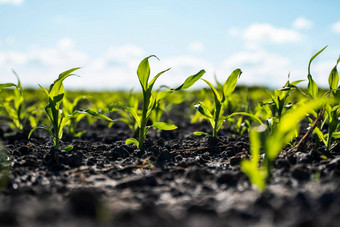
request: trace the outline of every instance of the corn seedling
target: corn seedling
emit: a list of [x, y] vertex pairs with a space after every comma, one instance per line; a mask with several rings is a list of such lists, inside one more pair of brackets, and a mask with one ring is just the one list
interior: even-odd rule
[[142, 150], [143, 148], [144, 142], [148, 128], [153, 127], [162, 130], [173, 130], [177, 128], [175, 125], [162, 122], [153, 122], [152, 126], [147, 127], [148, 121], [152, 112], [156, 107], [158, 102], [159, 102], [172, 93], [172, 92], [189, 88], [206, 72], [202, 70], [196, 74], [188, 77], [182, 85], [175, 89], [165, 90], [160, 92], [156, 91], [154, 92], [152, 91], [155, 81], [164, 73], [171, 69], [169, 68], [159, 73], [149, 82], [150, 72], [149, 60], [152, 56], [158, 59], [155, 55], [151, 55], [151, 56], [144, 58], [139, 65], [137, 71], [138, 78], [142, 88], [143, 97], [142, 110], [142, 114], [143, 115], [139, 116], [137, 111], [133, 108], [127, 108], [127, 111], [131, 113], [135, 119], [138, 125], [139, 131], [139, 136], [137, 141], [135, 138], [130, 138], [126, 140], [126, 143], [129, 144], [133, 143]]
[[72, 116], [68, 125], [67, 124], [68, 134], [74, 137], [79, 137], [85, 133], [86, 132], [85, 130], [81, 131], [77, 131], [77, 126], [81, 119], [82, 120], [86, 115], [84, 114], [80, 114], [78, 110], [76, 110], [77, 107], [79, 102], [82, 100], [86, 100], [86, 97], [84, 96], [78, 96], [74, 98], [72, 102], [65, 96], [64, 96], [62, 108], [62, 112], [64, 116], [70, 115], [71, 116]]
[[13, 71], [14, 75], [17, 77], [17, 81], [18, 81], [17, 85], [13, 84], [14, 83], [1, 84], [0, 87], [0, 92], [2, 88], [14, 87], [13, 94], [13, 95], [6, 97], [5, 101], [2, 104], [8, 115], [10, 120], [9, 126], [13, 129], [18, 131], [22, 131], [24, 123], [27, 120], [28, 116], [28, 114], [26, 110], [25, 112], [23, 91], [20, 80], [18, 76], [14, 70]]
[[[65, 89], [64, 91], [63, 81], [70, 76], [74, 75], [73, 72], [80, 68], [74, 68], [64, 72], [59, 75], [58, 79], [54, 81], [54, 83], [50, 85], [49, 90], [46, 89], [39, 85], [43, 91], [44, 91], [48, 98], [49, 102], [45, 108], [45, 111], [51, 123], [52, 128], [45, 126], [38, 126], [32, 129], [29, 134], [28, 138], [30, 138], [33, 132], [38, 129], [43, 129], [47, 131], [52, 138], [53, 144], [56, 149], [60, 149], [60, 141], [63, 135], [63, 129], [68, 125], [72, 118], [77, 116], [79, 114], [86, 114], [84, 113], [90, 114], [94, 116], [108, 120], [112, 120], [111, 119], [101, 114], [97, 114], [96, 112], [89, 110], [81, 110], [83, 111], [74, 110], [71, 114], [67, 115], [63, 115], [61, 108], [62, 103], [65, 95]], [[63, 151], [69, 151], [73, 149], [73, 146], [68, 146], [63, 149]]]
[[[207, 107], [203, 102], [199, 102], [199, 104], [196, 104], [195, 107], [199, 113], [201, 113], [209, 122], [212, 128], [212, 137], [217, 137], [217, 133], [225, 122], [226, 118], [223, 113], [223, 106], [226, 101], [228, 96], [234, 91], [237, 83], [237, 81], [240, 76], [242, 72], [240, 69], [235, 69], [230, 75], [221, 88], [222, 92], [222, 95], [220, 95], [216, 88], [208, 81], [204, 79], [201, 79], [208, 84], [214, 96], [214, 104], [212, 109]], [[202, 132], [194, 132], [195, 135], [205, 135], [210, 136], [209, 134]]]
[[264, 109], [264, 111], [268, 113], [268, 118], [266, 118], [266, 123], [268, 127], [269, 127], [271, 131], [280, 121], [282, 116], [291, 108], [293, 104], [289, 101], [289, 99], [293, 93], [297, 90], [303, 92], [297, 87], [297, 83], [298, 84], [304, 80], [299, 80], [292, 82], [289, 81], [289, 76], [291, 75], [288, 75], [288, 80], [283, 87], [283, 88], [276, 90], [275, 89], [273, 93], [270, 93], [271, 98], [270, 101], [264, 102], [260, 102], [260, 104]]
[[[262, 125], [251, 130], [249, 134], [250, 140], [251, 160], [243, 160], [241, 163], [241, 168], [245, 174], [247, 174], [251, 183], [258, 188], [261, 192], [265, 190], [267, 182], [271, 174], [271, 166], [276, 157], [278, 156], [282, 148], [294, 139], [299, 129], [299, 123], [306, 115], [323, 106], [328, 100], [325, 99], [321, 100], [317, 99], [306, 103], [298, 104], [298, 106], [291, 110], [283, 116], [272, 132], [269, 131], [266, 125]], [[264, 160], [260, 161], [260, 154], [264, 154]]]
[[[110, 104], [108, 108], [109, 112], [116, 112], [118, 113], [120, 117], [116, 120], [124, 122], [129, 128], [134, 136], [135, 134], [138, 129], [138, 124], [135, 117], [130, 113], [134, 112], [132, 113], [137, 113], [139, 116], [141, 111], [138, 109], [139, 105], [139, 102], [136, 96], [134, 96], [131, 90], [128, 97], [127, 104], [126, 106], [123, 102], [117, 102], [113, 104]], [[114, 125], [114, 121], [109, 124], [110, 129]], [[132, 110], [128, 111], [131, 107]]]
[[[319, 140], [323, 142], [325, 146], [327, 151], [329, 151], [337, 145], [338, 141], [334, 141], [332, 140], [340, 138], [340, 132], [336, 131], [340, 128], [340, 120], [339, 122], [340, 114], [340, 104], [333, 107], [329, 104], [326, 104], [324, 108], [321, 113], [324, 113], [324, 119], [321, 125], [312, 131], [317, 134]], [[329, 85], [329, 90], [324, 97], [329, 96], [333, 98], [338, 96], [338, 91], [339, 75], [337, 70], [337, 66], [340, 61], [340, 57], [339, 57], [335, 66], [331, 71], [328, 79]], [[328, 128], [327, 133], [323, 134], [322, 130], [326, 122], [328, 124]]]

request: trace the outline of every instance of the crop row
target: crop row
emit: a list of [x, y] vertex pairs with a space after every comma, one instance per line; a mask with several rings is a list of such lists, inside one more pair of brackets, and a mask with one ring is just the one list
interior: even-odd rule
[[[99, 120], [107, 122], [108, 127], [114, 127], [115, 122], [120, 121], [126, 123], [130, 129], [132, 137], [126, 139], [126, 144], [134, 144], [141, 150], [146, 149], [144, 142], [149, 129], [160, 130], [174, 130], [178, 127], [171, 122], [171, 118], [163, 117], [177, 104], [192, 106], [196, 111], [190, 111], [186, 113], [192, 123], [207, 121], [210, 125], [210, 129], [192, 133], [198, 136], [218, 137], [220, 128], [228, 128], [234, 132], [235, 136], [249, 133], [251, 159], [241, 161], [241, 168], [249, 176], [250, 182], [261, 191], [265, 190], [266, 184], [270, 176], [272, 163], [285, 146], [291, 146], [291, 151], [297, 150], [306, 140], [309, 135], [314, 134], [316, 139], [316, 146], [324, 146], [326, 151], [330, 151], [338, 144], [340, 136], [340, 106], [338, 102], [340, 97], [339, 86], [339, 75], [337, 69], [340, 56], [328, 77], [329, 89], [321, 91], [313, 79], [311, 72], [311, 63], [326, 47], [314, 55], [309, 61], [307, 78], [308, 82], [307, 89], [303, 89], [298, 86], [303, 80], [293, 81], [287, 81], [282, 88], [272, 91], [260, 89], [237, 88], [237, 82], [242, 73], [241, 69], [236, 69], [228, 76], [223, 84], [215, 79], [216, 87], [209, 81], [202, 78], [205, 73], [204, 69], [189, 77], [180, 85], [173, 89], [163, 86], [159, 89], [154, 89], [155, 81], [170, 69], [165, 70], [157, 74], [151, 79], [149, 59], [157, 56], [152, 55], [142, 60], [137, 69], [137, 75], [142, 89], [142, 93], [125, 92], [90, 94], [73, 95], [64, 90], [63, 81], [75, 73], [78, 68], [74, 68], [61, 73], [55, 81], [47, 89], [39, 85], [48, 102], [42, 100], [38, 91], [29, 92], [23, 89], [16, 73], [18, 84], [8, 83], [0, 84], [0, 120], [11, 128], [10, 135], [29, 130], [28, 139], [38, 128], [47, 131], [51, 138], [54, 148], [63, 151], [71, 151], [73, 146], [61, 147], [60, 142], [64, 133], [74, 137], [80, 137], [86, 131], [78, 131], [77, 125], [86, 119], [90, 125]], [[306, 134], [300, 141], [296, 140], [302, 119], [310, 123]], [[192, 91], [183, 91], [193, 86], [200, 78], [208, 85], [207, 89]]]

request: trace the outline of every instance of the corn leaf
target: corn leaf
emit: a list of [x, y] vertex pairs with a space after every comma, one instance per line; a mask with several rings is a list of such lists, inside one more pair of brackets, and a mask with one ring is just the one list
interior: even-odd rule
[[261, 167], [259, 167], [260, 155], [260, 150], [262, 145], [261, 142], [261, 138], [260, 131], [258, 130], [263, 130], [258, 127], [253, 129], [252, 129], [249, 134], [250, 145], [251, 151], [251, 155], [252, 159], [250, 160], [243, 160], [241, 163], [241, 168], [244, 173], [248, 176], [251, 183], [259, 189], [262, 193], [265, 189], [266, 185], [266, 179], [268, 175], [268, 173]]
[[130, 138], [128, 139], [124, 142], [128, 145], [129, 144], [134, 144], [138, 147], [139, 147], [139, 143], [138, 140], [137, 140], [134, 138]]
[[16, 87], [18, 86], [13, 83], [3, 83], [5, 84], [0, 84], [0, 91], [4, 88], [12, 87]]
[[157, 101], [161, 100], [165, 98], [169, 95], [172, 94], [174, 90], [166, 90], [159, 92], [157, 95]]
[[63, 130], [66, 125], [70, 122], [71, 116], [69, 115], [70, 116], [63, 117], [61, 120], [59, 127], [58, 135], [59, 139], [61, 139], [63, 135]]
[[195, 107], [203, 116], [209, 119], [213, 119], [213, 115], [212, 114], [208, 108], [203, 102], [199, 102], [199, 104], [196, 104]]
[[208, 81], [204, 79], [201, 79], [204, 81], [208, 84], [213, 93], [215, 98], [215, 102], [220, 104], [221, 102], [221, 98], [218, 92], [212, 84]]
[[265, 146], [267, 150], [266, 153], [268, 156], [269, 160], [274, 160], [279, 153], [283, 146], [287, 144], [296, 136], [296, 132], [299, 127], [299, 122], [309, 113], [310, 113], [316, 109], [321, 107], [331, 100], [322, 99], [320, 100], [314, 100], [300, 105], [294, 109], [288, 112], [282, 117], [280, 122], [275, 129], [270, 137], [266, 140], [266, 144]]
[[68, 77], [73, 75], [72, 72], [73, 72], [80, 68], [78, 67], [66, 71], [60, 74], [57, 80], [55, 80], [53, 84], [50, 87], [49, 98], [50, 96], [53, 100], [54, 98], [54, 97], [59, 95], [63, 93], [64, 93], [63, 81]]
[[310, 72], [310, 67], [313, 60], [322, 52], [328, 47], [326, 45], [324, 48], [319, 51], [314, 55], [312, 57], [309, 62], [308, 69], [308, 75], [312, 74]]
[[40, 88], [44, 91], [47, 96], [48, 98], [49, 96], [49, 91], [43, 87], [39, 84]]
[[336, 139], [340, 138], [340, 132], [333, 132], [332, 134], [332, 138], [336, 138]]
[[339, 62], [340, 58], [339, 56], [339, 60], [338, 58], [337, 63], [331, 71], [328, 79], [329, 83], [329, 86], [331, 90], [333, 90], [337, 89], [339, 81], [339, 75], [337, 70], [337, 66]]
[[326, 142], [325, 136], [317, 126], [313, 131], [324, 144], [327, 145], [327, 140]]
[[308, 85], [307, 90], [310, 96], [315, 100], [318, 94], [318, 87], [314, 80], [313, 79], [310, 72], [310, 67], [313, 60], [325, 49], [326, 49], [327, 46], [324, 47], [324, 48], [319, 51], [314, 55], [312, 57], [309, 62], [308, 67], [308, 81], [309, 81]]
[[125, 109], [127, 110], [126, 111], [130, 113], [131, 113], [132, 117], [133, 116], [137, 123], [140, 128], [141, 126], [141, 120], [137, 113], [136, 109], [132, 108], [133, 107], [129, 107]]
[[39, 126], [34, 128], [30, 131], [30, 132], [28, 136], [28, 139], [30, 139], [34, 131], [36, 131], [38, 129], [43, 129], [47, 131], [51, 137], [53, 137], [53, 133], [52, 133], [51, 129], [45, 126]]
[[252, 114], [245, 112], [235, 112], [237, 113], [233, 113], [229, 115], [228, 115], [227, 119], [232, 117], [240, 115], [244, 116], [248, 116], [250, 118], [258, 124], [260, 125], [263, 124], [263, 123], [260, 118], [253, 114]]
[[103, 114], [98, 113], [92, 110], [91, 110], [87, 109], [89, 110], [77, 111], [80, 113], [86, 113], [101, 119], [109, 121], [113, 121], [112, 119]]
[[316, 99], [318, 94], [318, 87], [314, 80], [313, 80], [311, 75], [309, 73], [308, 77], [308, 81], [309, 81], [307, 89], [309, 95], [314, 99]]
[[148, 85], [148, 88], [147, 88], [149, 92], [152, 92], [152, 88], [153, 88], [155, 82], [158, 78], [160, 76], [164, 73], [170, 70], [170, 68], [167, 69], [159, 73], [152, 79]]
[[204, 70], [200, 70], [197, 74], [189, 76], [182, 85], [181, 85], [174, 90], [181, 90], [189, 88], [198, 80], [204, 75], [206, 71]]
[[210, 137], [211, 135], [207, 133], [203, 132], [194, 132], [193, 134], [197, 136], [206, 136]]
[[162, 130], [173, 130], [177, 129], [177, 126], [176, 125], [163, 122], [156, 122], [152, 124], [152, 127]]
[[223, 97], [226, 97], [232, 93], [235, 89], [237, 82], [238, 79], [242, 73], [243, 72], [239, 69], [235, 69], [230, 75], [226, 81], [223, 85]]
[[266, 173], [264, 169], [258, 167], [258, 163], [252, 160], [253, 161], [247, 160], [243, 160], [240, 165], [243, 172], [248, 176], [251, 183], [254, 186], [261, 192], [262, 192], [265, 190], [266, 186]]
[[144, 93], [147, 90], [148, 86], [148, 82], [150, 74], [150, 71], [149, 58], [154, 57], [158, 59], [157, 56], [153, 55], [150, 55], [142, 60], [139, 65], [137, 69], [137, 73], [140, 83], [142, 87]]
[[62, 149], [62, 152], [67, 152], [72, 151], [74, 147], [71, 145], [67, 146]]

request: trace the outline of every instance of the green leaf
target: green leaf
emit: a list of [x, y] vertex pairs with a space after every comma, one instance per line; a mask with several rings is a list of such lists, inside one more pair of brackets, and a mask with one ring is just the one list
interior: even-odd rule
[[232, 117], [235, 116], [241, 115], [243, 116], [247, 116], [257, 123], [258, 124], [260, 125], [263, 124], [263, 123], [260, 118], [253, 114], [252, 114], [245, 112], [235, 112], [237, 113], [230, 114], [227, 118], [227, 119]]
[[164, 73], [170, 70], [170, 68], [167, 69], [159, 73], [152, 79], [148, 85], [148, 88], [147, 88], [149, 92], [152, 92], [152, 88], [153, 88], [155, 82], [158, 78], [160, 76]]
[[162, 100], [168, 96], [168, 95], [172, 94], [174, 90], [166, 90], [159, 92], [157, 95], [157, 101]]
[[86, 113], [101, 119], [109, 121], [113, 121], [112, 119], [103, 114], [101, 114], [89, 109], [86, 110], [78, 111], [80, 113]]
[[327, 142], [325, 138], [325, 136], [322, 132], [317, 126], [313, 131], [323, 143], [327, 146]]
[[305, 80], [296, 80], [298, 81], [294, 81], [290, 83], [290, 85], [295, 86], [300, 83], [304, 81]]
[[309, 62], [308, 69], [308, 75], [312, 74], [310, 72], [310, 67], [313, 60], [322, 52], [328, 47], [326, 45], [324, 48], [319, 51], [314, 55], [312, 57]]
[[53, 102], [56, 103], [57, 103], [63, 100], [64, 96], [64, 93], [60, 94], [56, 96], [52, 97]]
[[333, 132], [332, 134], [332, 138], [334, 138], [339, 139], [340, 137], [340, 132]]
[[38, 129], [43, 129], [47, 131], [52, 138], [54, 137], [52, 132], [51, 129], [45, 126], [38, 126], [34, 128], [30, 131], [30, 132], [28, 136], [28, 138], [29, 140], [31, 136], [34, 131]]
[[52, 99], [57, 96], [63, 93], [64, 93], [63, 81], [68, 77], [73, 75], [75, 74], [70, 74], [73, 72], [80, 68], [81, 67], [76, 67], [78, 68], [73, 68], [64, 72], [59, 75], [58, 79], [54, 81], [54, 83], [50, 86], [50, 90], [49, 95]]
[[87, 132], [84, 130], [82, 131], [80, 131], [74, 134], [74, 137], [80, 137], [85, 133]]
[[68, 146], [62, 149], [62, 152], [67, 152], [72, 151], [74, 147], [71, 145]]
[[243, 72], [239, 69], [235, 69], [230, 75], [226, 81], [223, 85], [223, 93], [224, 97], [226, 97], [230, 95], [235, 89], [237, 82], [238, 79], [242, 73]]
[[[70, 122], [71, 116], [65, 116], [67, 117], [63, 117], [60, 123], [59, 128], [58, 134], [58, 138], [61, 139], [63, 135], [63, 130], [66, 125]], [[56, 130], [55, 128], [54, 130]]]
[[266, 181], [267, 175], [265, 170], [257, 167], [257, 163], [253, 161], [247, 160], [242, 160], [240, 165], [242, 170], [249, 178], [249, 179], [253, 186], [256, 186], [259, 191], [262, 192], [265, 190], [266, 186]]
[[200, 103], [193, 106], [204, 116], [209, 119], [212, 119], [213, 117], [213, 116], [209, 110], [205, 105], [203, 102], [198, 102]]
[[141, 120], [137, 113], [136, 109], [132, 108], [133, 107], [129, 107], [125, 109], [127, 110], [126, 111], [130, 113], [131, 113], [132, 117], [133, 116], [137, 123], [140, 128], [141, 126]]
[[307, 89], [309, 95], [314, 99], [316, 99], [318, 95], [318, 87], [314, 80], [313, 80], [311, 75], [309, 73], [308, 77], [308, 81], [309, 81]]
[[156, 55], [150, 55], [142, 60], [139, 65], [137, 69], [137, 74], [141, 85], [144, 92], [146, 91], [148, 87], [147, 87], [150, 74], [150, 71], [149, 58], [154, 57], [158, 59], [159, 60]]
[[321, 107], [327, 103], [331, 103], [331, 100], [325, 99], [319, 99], [311, 101], [301, 104], [296, 108], [291, 110], [284, 115], [270, 137], [266, 141], [266, 153], [269, 160], [274, 160], [279, 153], [283, 146], [287, 145], [296, 135], [296, 131], [297, 131], [299, 127], [299, 123], [302, 119], [306, 117], [307, 114], [312, 112], [316, 109]]
[[162, 130], [173, 130], [177, 129], [177, 126], [176, 125], [163, 122], [156, 122], [152, 124], [152, 127]]
[[205, 136], [210, 137], [211, 135], [207, 133], [203, 132], [194, 132], [193, 134], [197, 136]]
[[330, 90], [334, 90], [337, 89], [339, 81], [339, 75], [337, 69], [337, 67], [340, 57], [339, 58], [336, 65], [334, 67], [331, 71], [328, 79]]
[[307, 90], [310, 96], [315, 100], [318, 94], [318, 87], [317, 85], [312, 78], [310, 71], [310, 67], [312, 62], [323, 50], [327, 48], [327, 46], [324, 47], [324, 48], [319, 51], [314, 55], [312, 57], [309, 62], [308, 69], [308, 81], [309, 81]]
[[201, 79], [204, 81], [208, 84], [211, 89], [213, 93], [215, 98], [215, 102], [220, 104], [221, 102], [221, 98], [218, 92], [212, 84], [208, 81], [204, 79]]
[[139, 143], [138, 140], [137, 140], [134, 138], [130, 138], [125, 141], [127, 145], [130, 144], [134, 144], [138, 147], [139, 147]]
[[0, 91], [4, 88], [12, 87], [16, 87], [18, 86], [13, 83], [3, 83], [5, 84], [0, 84]]
[[49, 96], [49, 91], [43, 87], [39, 84], [40, 88], [44, 91], [47, 96], [48, 98]]
[[257, 163], [259, 162], [260, 153], [260, 149], [262, 145], [261, 142], [260, 136], [259, 127], [255, 127], [257, 128], [251, 129], [249, 133], [250, 149], [252, 157], [252, 160]]
[[58, 75], [60, 76], [58, 78], [55, 82], [60, 80], [62, 81], [71, 75], [73, 74], [70, 74], [77, 70], [81, 68], [79, 67], [75, 67], [77, 68], [73, 68], [66, 71]]
[[115, 111], [115, 110], [119, 108], [120, 109], [124, 109], [128, 107], [123, 103], [121, 102], [116, 102], [118, 103], [110, 104], [108, 108], [109, 112]]
[[181, 90], [189, 88], [198, 80], [204, 75], [206, 71], [204, 70], [200, 70], [197, 74], [189, 76], [182, 85], [181, 85], [177, 88], [174, 90]]

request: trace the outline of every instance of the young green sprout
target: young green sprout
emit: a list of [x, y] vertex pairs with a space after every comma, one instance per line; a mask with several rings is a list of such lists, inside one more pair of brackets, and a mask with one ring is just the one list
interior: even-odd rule
[[[194, 106], [209, 122], [212, 128], [212, 137], [217, 137], [218, 132], [224, 123], [227, 117], [224, 114], [223, 106], [226, 101], [228, 96], [234, 91], [238, 80], [242, 72], [240, 69], [235, 69], [230, 75], [225, 82], [222, 87], [222, 95], [217, 90], [208, 80], [202, 79], [204, 81], [208, 84], [210, 88], [213, 93], [215, 102], [213, 108], [213, 109], [208, 108], [203, 102], [199, 102], [199, 104], [195, 104]], [[202, 132], [194, 132], [195, 135], [206, 135], [210, 136], [209, 134]]]
[[[323, 142], [325, 146], [327, 151], [331, 150], [337, 145], [339, 141], [333, 141], [340, 138], [340, 132], [336, 131], [340, 128], [340, 104], [333, 107], [328, 103], [324, 107], [321, 111], [324, 115], [323, 123], [312, 131], [317, 134], [319, 140]], [[329, 85], [329, 91], [323, 97], [329, 96], [334, 99], [334, 98], [339, 96], [338, 88], [339, 80], [339, 75], [337, 70], [337, 66], [340, 61], [340, 56], [335, 65], [331, 71], [328, 79]], [[328, 124], [328, 128], [327, 133], [323, 133], [322, 130], [326, 123]]]
[[289, 99], [293, 93], [297, 90], [303, 93], [304, 94], [297, 85], [304, 80], [299, 80], [291, 82], [289, 80], [290, 75], [288, 75], [288, 80], [282, 88], [277, 90], [274, 90], [274, 92], [270, 93], [271, 99], [268, 101], [264, 102], [260, 102], [260, 106], [262, 107], [264, 111], [268, 113], [268, 117], [266, 120], [266, 122], [270, 129], [271, 130], [276, 127], [276, 126], [280, 121], [282, 116], [291, 108], [293, 104], [289, 103]]
[[5, 102], [2, 104], [6, 111], [9, 116], [11, 122], [9, 124], [11, 128], [18, 131], [22, 131], [23, 129], [24, 122], [28, 119], [28, 114], [26, 110], [25, 112], [23, 91], [20, 80], [17, 74], [14, 70], [12, 70], [14, 74], [17, 78], [18, 84], [16, 85], [12, 83], [2, 84], [0, 84], [0, 90], [1, 92], [2, 88], [14, 87], [13, 94], [5, 99]]
[[[130, 91], [128, 96], [127, 105], [122, 102], [118, 102], [109, 105], [108, 110], [110, 112], [117, 112], [120, 117], [116, 120], [119, 121], [124, 122], [130, 129], [133, 135], [135, 135], [135, 134], [138, 129], [138, 124], [135, 118], [131, 113], [131, 112], [136, 113], [140, 116], [139, 112], [140, 112], [138, 108], [139, 104], [138, 98]], [[109, 128], [111, 128], [114, 122], [114, 121], [109, 124]], [[128, 108], [132, 108], [133, 110], [128, 111]]]
[[66, 97], [68, 96], [64, 96], [62, 110], [63, 115], [72, 115], [72, 116], [69, 123], [67, 127], [68, 134], [74, 137], [79, 137], [85, 133], [86, 132], [85, 130], [81, 131], [77, 131], [77, 126], [81, 119], [82, 119], [87, 115], [83, 114], [78, 113], [77, 115], [78, 110], [76, 110], [76, 108], [81, 100], [86, 100], [86, 97], [84, 96], [78, 96], [73, 99], [73, 101], [71, 101]]
[[135, 119], [138, 125], [139, 131], [139, 135], [138, 140], [134, 138], [130, 138], [126, 140], [126, 143], [129, 144], [133, 143], [142, 150], [144, 147], [144, 142], [148, 128], [153, 127], [162, 130], [173, 130], [177, 128], [175, 125], [162, 122], [153, 122], [152, 126], [147, 126], [148, 121], [152, 112], [156, 107], [159, 102], [172, 93], [172, 92], [189, 88], [200, 78], [202, 77], [205, 72], [204, 70], [199, 71], [198, 73], [187, 78], [182, 85], [175, 89], [166, 90], [159, 92], [157, 91], [153, 92], [153, 87], [156, 81], [163, 73], [164, 73], [171, 69], [169, 68], [159, 73], [149, 82], [150, 72], [149, 60], [152, 56], [158, 59], [154, 54], [143, 59], [139, 65], [137, 71], [138, 78], [142, 88], [143, 98], [141, 117], [135, 108], [128, 108], [126, 109]]
[[[59, 150], [60, 148], [60, 141], [63, 135], [63, 131], [64, 127], [68, 125], [72, 118], [79, 114], [83, 114], [87, 113], [97, 117], [105, 119], [111, 121], [111, 119], [101, 114], [97, 114], [96, 112], [89, 110], [82, 111], [74, 110], [71, 114], [67, 115], [63, 115], [61, 108], [62, 103], [65, 95], [65, 89], [64, 91], [63, 81], [70, 76], [74, 75], [73, 72], [80, 68], [74, 68], [64, 72], [59, 75], [58, 79], [54, 81], [54, 83], [50, 85], [49, 90], [46, 89], [39, 85], [43, 91], [44, 91], [48, 98], [49, 102], [45, 108], [45, 111], [51, 123], [52, 128], [45, 126], [38, 126], [32, 129], [29, 134], [28, 138], [30, 138], [33, 132], [38, 129], [43, 129], [47, 131], [52, 138], [54, 147]], [[73, 149], [73, 146], [68, 146], [63, 149], [63, 151], [69, 151]]]
[[[251, 130], [249, 134], [251, 154], [251, 160], [243, 160], [241, 163], [241, 168], [244, 173], [248, 175], [250, 182], [262, 192], [266, 189], [266, 185], [271, 173], [271, 166], [276, 157], [278, 156], [282, 148], [285, 146], [295, 138], [299, 129], [299, 122], [308, 114], [323, 106], [328, 100], [324, 99], [320, 100], [316, 99], [306, 103], [296, 104], [299, 105], [283, 116], [278, 124], [271, 133], [264, 124]], [[264, 154], [264, 160], [260, 162], [260, 153]]]

